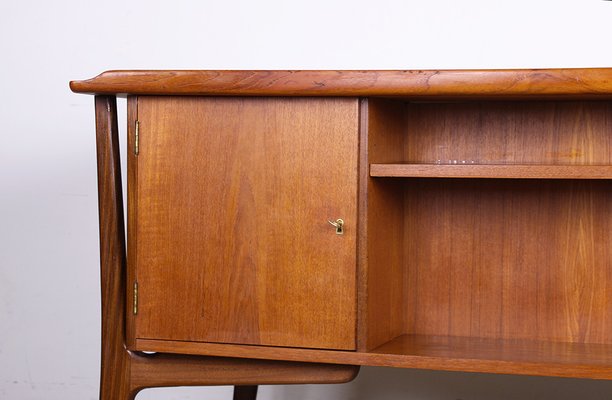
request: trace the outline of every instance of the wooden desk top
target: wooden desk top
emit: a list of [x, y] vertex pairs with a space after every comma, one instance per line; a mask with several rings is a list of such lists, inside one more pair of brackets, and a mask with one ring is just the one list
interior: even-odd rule
[[515, 99], [528, 98], [599, 99], [612, 98], [612, 68], [588, 69], [477, 70], [411, 71], [407, 70], [363, 71], [341, 71], [305, 70], [301, 71], [195, 70], [141, 70], [107, 71], [91, 79], [69, 82], [73, 92], [93, 94], [176, 95], [228, 95], [251, 96], [353, 96], [396, 97], [410, 99], [460, 99], [472, 97], [482, 99]]

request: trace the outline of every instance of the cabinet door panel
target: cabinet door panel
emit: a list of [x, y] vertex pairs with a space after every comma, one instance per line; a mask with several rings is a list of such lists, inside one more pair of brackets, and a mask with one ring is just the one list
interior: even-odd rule
[[[136, 220], [135, 235], [135, 272], [139, 285], [139, 309], [135, 320], [136, 338], [342, 349], [355, 349], [356, 299], [356, 270], [358, 115], [357, 99], [323, 98], [255, 98], [139, 97], [138, 118], [140, 122], [139, 153], [137, 160]], [[327, 221], [341, 218], [346, 222], [342, 236]]]

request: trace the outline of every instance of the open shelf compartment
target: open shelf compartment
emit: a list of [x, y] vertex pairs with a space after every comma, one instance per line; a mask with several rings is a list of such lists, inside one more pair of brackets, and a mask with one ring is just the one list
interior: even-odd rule
[[[398, 100], [369, 100], [362, 105], [367, 139], [362, 155], [362, 173], [367, 193], [365, 234], [366, 262], [361, 283], [360, 351], [421, 368], [600, 378], [612, 378], [612, 239], [612, 196], [610, 140], [612, 129], [612, 110], [608, 102], [405, 103]], [[464, 160], [471, 165], [443, 165], [442, 160]], [[413, 177], [422, 179], [386, 179], [394, 177]]]

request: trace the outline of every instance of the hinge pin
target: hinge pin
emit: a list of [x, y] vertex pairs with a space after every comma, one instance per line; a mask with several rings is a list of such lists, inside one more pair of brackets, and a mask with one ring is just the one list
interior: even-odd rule
[[135, 123], [135, 138], [134, 151], [135, 155], [138, 155], [139, 153], [139, 123], [138, 119]]
[[134, 282], [133, 303], [133, 313], [135, 316], [138, 312], [138, 283], [136, 282]]

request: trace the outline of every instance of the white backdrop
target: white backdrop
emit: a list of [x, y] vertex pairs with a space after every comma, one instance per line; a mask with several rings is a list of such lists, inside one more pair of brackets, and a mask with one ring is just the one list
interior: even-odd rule
[[[68, 80], [88, 78], [106, 69], [440, 69], [463, 68], [612, 67], [612, 2], [597, 0], [519, 0], [502, 2], [468, 0], [408, 1], [317, 0], [301, 1], [150, 1], [1, 0], [0, 5], [0, 207], [0, 399], [97, 399], [99, 368], [99, 280], [93, 97], [69, 93]], [[352, 384], [333, 386], [262, 387], [260, 399], [417, 399], [421, 400], [492, 399], [611, 399], [612, 382], [366, 368]], [[230, 399], [231, 388], [171, 389], [143, 391], [137, 399]]]

